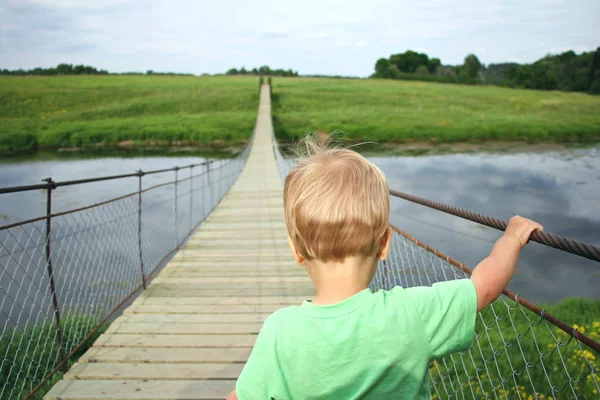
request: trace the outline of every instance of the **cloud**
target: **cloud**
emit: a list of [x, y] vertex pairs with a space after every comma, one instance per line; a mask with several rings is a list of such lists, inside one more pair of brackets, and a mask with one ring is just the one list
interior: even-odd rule
[[342, 74], [368, 77], [377, 58], [411, 49], [423, 49], [430, 57], [438, 57], [446, 64], [460, 64], [468, 53], [484, 54], [483, 63], [518, 60], [522, 62], [531, 62], [549, 52], [593, 50], [598, 44], [600, 25], [595, 20], [600, 13], [600, 2], [593, 0], [556, 1], [550, 8], [544, 3], [499, 2], [493, 5], [482, 4], [480, 0], [465, 0], [460, 7], [448, 2], [393, 2], [383, 7], [375, 7], [362, 0], [306, 0], [301, 3], [269, 0], [218, 2], [190, 0], [106, 0], [99, 2], [83, 0], [0, 0], [0, 18], [2, 22], [0, 62], [3, 68], [21, 68], [48, 67], [60, 62], [84, 63], [117, 72], [145, 69], [221, 73], [235, 65], [275, 65], [307, 73]]
[[309, 40], [314, 39], [322, 39], [329, 38], [332, 36], [330, 32], [319, 32], [317, 33], [312, 33], [306, 34], [305, 33], [304, 38]]
[[290, 37], [290, 33], [286, 29], [282, 28], [272, 28], [265, 31], [261, 33], [261, 38], [266, 39], [286, 39]]

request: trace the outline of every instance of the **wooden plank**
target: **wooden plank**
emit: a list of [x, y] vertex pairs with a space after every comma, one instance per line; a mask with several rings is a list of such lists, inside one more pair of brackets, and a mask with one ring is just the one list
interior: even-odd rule
[[168, 298], [147, 296], [143, 294], [133, 304], [143, 305], [204, 305], [247, 305], [266, 304], [289, 305], [298, 305], [308, 298], [300, 296], [270, 296], [264, 297], [260, 296], [246, 297], [208, 297]]
[[165, 323], [237, 323], [241, 322], [262, 323], [269, 314], [265, 312], [265, 314], [190, 314], [152, 314], [154, 315], [140, 314], [125, 315], [121, 318], [129, 318], [128, 322], [142, 322]]
[[133, 348], [129, 347], [111, 348], [107, 348], [91, 347], [79, 360], [79, 362], [100, 362], [123, 363], [222, 363], [232, 363], [236, 362], [245, 363], [251, 351], [251, 348]]
[[272, 246], [284, 248], [289, 250], [289, 244], [285, 238], [258, 238], [252, 239], [248, 237], [246, 241], [243, 238], [236, 240], [200, 239], [196, 238], [192, 238], [186, 243], [185, 248], [189, 248], [198, 249], [219, 247], [224, 248], [234, 248], [248, 250], [254, 249], [258, 246], [270, 247]]
[[297, 296], [314, 296], [314, 288], [309, 289], [305, 288], [279, 288], [275, 289], [271, 288], [248, 288], [243, 290], [230, 288], [212, 289], [201, 289], [187, 288], [183, 289], [159, 287], [155, 288], [150, 287], [147, 290], [148, 294], [160, 297], [214, 297], [218, 296], [227, 297], [240, 297], [247, 296], [251, 297], [258, 296], [284, 296], [288, 295]]
[[204, 260], [210, 259], [212, 260], [243, 261], [254, 260], [252, 261], [267, 260], [286, 260], [293, 261], [293, 256], [288, 246], [280, 249], [275, 248], [269, 249], [265, 249], [261, 248], [254, 251], [228, 249], [215, 248], [207, 249], [183, 249], [179, 251], [173, 259], [189, 258], [192, 257]]
[[[65, 376], [64, 379], [73, 380], [163, 380], [236, 380], [243, 368], [244, 364], [238, 363], [227, 364], [223, 363], [217, 364], [137, 364], [115, 363], [76, 363]], [[171, 383], [163, 383], [168, 386]]]
[[194, 277], [184, 277], [162, 276], [162, 274], [153, 280], [153, 283], [175, 284], [179, 283], [194, 284], [198, 284], [211, 283], [215, 284], [228, 283], [247, 283], [260, 284], [258, 285], [275, 283], [294, 284], [298, 283], [307, 284], [312, 284], [312, 282], [308, 276], [297, 276], [285, 277], [281, 276], [271, 277], [260, 276], [242, 277], [231, 276], [227, 277], [208, 277], [204, 276]]
[[283, 305], [270, 304], [268, 305], [132, 305], [124, 311], [123, 315], [142, 314], [241, 314], [264, 313], [269, 314], [285, 306]]
[[289, 271], [305, 271], [305, 269], [297, 264], [292, 260], [252, 261], [244, 264], [240, 262], [232, 263], [226, 263], [222, 262], [216, 263], [212, 261], [192, 260], [185, 261], [183, 260], [172, 260], [163, 270], [168, 270], [174, 268], [182, 270], [186, 269], [193, 270], [200, 270], [226, 272], [246, 271], [265, 272], [280, 271], [278, 270]]
[[233, 335], [186, 335], [182, 334], [176, 335], [160, 334], [156, 335], [140, 334], [136, 335], [128, 334], [103, 334], [94, 342], [94, 347], [131, 347], [154, 348], [194, 348], [217, 347], [229, 347], [252, 348], [256, 339], [257, 335], [243, 335], [239, 334]]
[[177, 269], [168, 270], [168, 276], [173, 277], [195, 277], [199, 276], [212, 277], [232, 277], [230, 276], [243, 277], [245, 276], [250, 277], [269, 277], [292, 276], [308, 276], [305, 270], [299, 270], [285, 269], [264, 271], [246, 270], [236, 270], [231, 272], [211, 270], [197, 270], [181, 268]]
[[205, 334], [229, 334], [233, 335], [240, 334], [258, 334], [262, 326], [262, 322], [252, 323], [175, 323], [154, 322], [148, 321], [134, 322], [113, 322], [106, 331], [106, 333], [125, 334], [167, 334], [171, 335], [188, 334], [194, 334], [198, 335]]
[[171, 283], [164, 281], [153, 281], [149, 288], [154, 289], [175, 289], [184, 291], [188, 289], [196, 290], [207, 289], [228, 289], [232, 288], [242, 291], [246, 289], [291, 289], [299, 289], [303, 288], [308, 290], [312, 289], [312, 283], [305, 279], [305, 282], [287, 282], [283, 281], [269, 282], [226, 282], [193, 282], [194, 278], [190, 278], [190, 281], [178, 281], [175, 283]]
[[246, 235], [246, 232], [255, 231], [263, 231], [263, 235], [270, 234], [274, 231], [285, 233], [287, 235], [286, 227], [284, 222], [268, 223], [236, 223], [218, 222], [214, 221], [213, 223], [207, 224], [203, 228], [203, 232], [220, 231], [226, 231], [228, 230], [239, 235]]
[[171, 381], [167, 384], [158, 380], [141, 381], [137, 380], [81, 380], [64, 380], [56, 384], [44, 398], [48, 400], [99, 400], [110, 399], [119, 400], [126, 399], [149, 400], [159, 399], [164, 400], [203, 400], [224, 399], [235, 387], [235, 380], [189, 380]]
[[282, 260], [260, 260], [248, 259], [244, 262], [243, 260], [226, 260], [222, 261], [217, 265], [210, 261], [202, 260], [171, 260], [166, 267], [174, 266], [183, 267], [202, 267], [212, 269], [217, 268], [221, 270], [233, 268], [244, 269], [264, 269], [279, 268], [287, 266], [296, 269], [304, 269], [298, 265], [293, 258], [288, 260], [287, 258]]

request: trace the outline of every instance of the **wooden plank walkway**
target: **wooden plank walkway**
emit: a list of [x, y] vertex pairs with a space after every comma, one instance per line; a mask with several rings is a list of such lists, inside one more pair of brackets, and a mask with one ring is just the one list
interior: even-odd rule
[[235, 386], [235, 382], [250, 352], [264, 319], [275, 310], [286, 305], [297, 304], [314, 294], [314, 289], [304, 269], [296, 265], [286, 242], [281, 183], [273, 151], [269, 90], [268, 85], [261, 88], [259, 112], [252, 147], [242, 173], [231, 189], [207, 220], [133, 304], [108, 329], [45, 397], [45, 399], [224, 399]]

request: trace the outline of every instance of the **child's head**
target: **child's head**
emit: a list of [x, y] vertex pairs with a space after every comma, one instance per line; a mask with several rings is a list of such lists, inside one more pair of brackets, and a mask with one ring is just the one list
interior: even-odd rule
[[323, 262], [334, 261], [343, 261], [346, 257], [375, 255], [389, 225], [389, 194], [387, 182], [381, 170], [358, 153], [347, 149], [327, 148], [328, 138], [321, 138], [315, 134], [304, 138], [300, 145], [306, 149], [296, 165], [289, 173], [285, 180], [284, 197], [285, 218], [289, 235], [297, 252], [307, 260], [316, 259]]

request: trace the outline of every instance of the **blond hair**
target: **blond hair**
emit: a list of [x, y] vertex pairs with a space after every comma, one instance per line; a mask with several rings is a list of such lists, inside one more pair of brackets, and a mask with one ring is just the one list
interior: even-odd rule
[[317, 259], [324, 262], [331, 261], [343, 261], [346, 257], [362, 255], [374, 255], [389, 223], [389, 192], [387, 182], [381, 170], [358, 153], [348, 149], [330, 148], [331, 137], [316, 133], [304, 138], [296, 148], [296, 154], [299, 159], [295, 167], [290, 171], [285, 180], [284, 197], [285, 218], [289, 235], [298, 252], [307, 260]]

